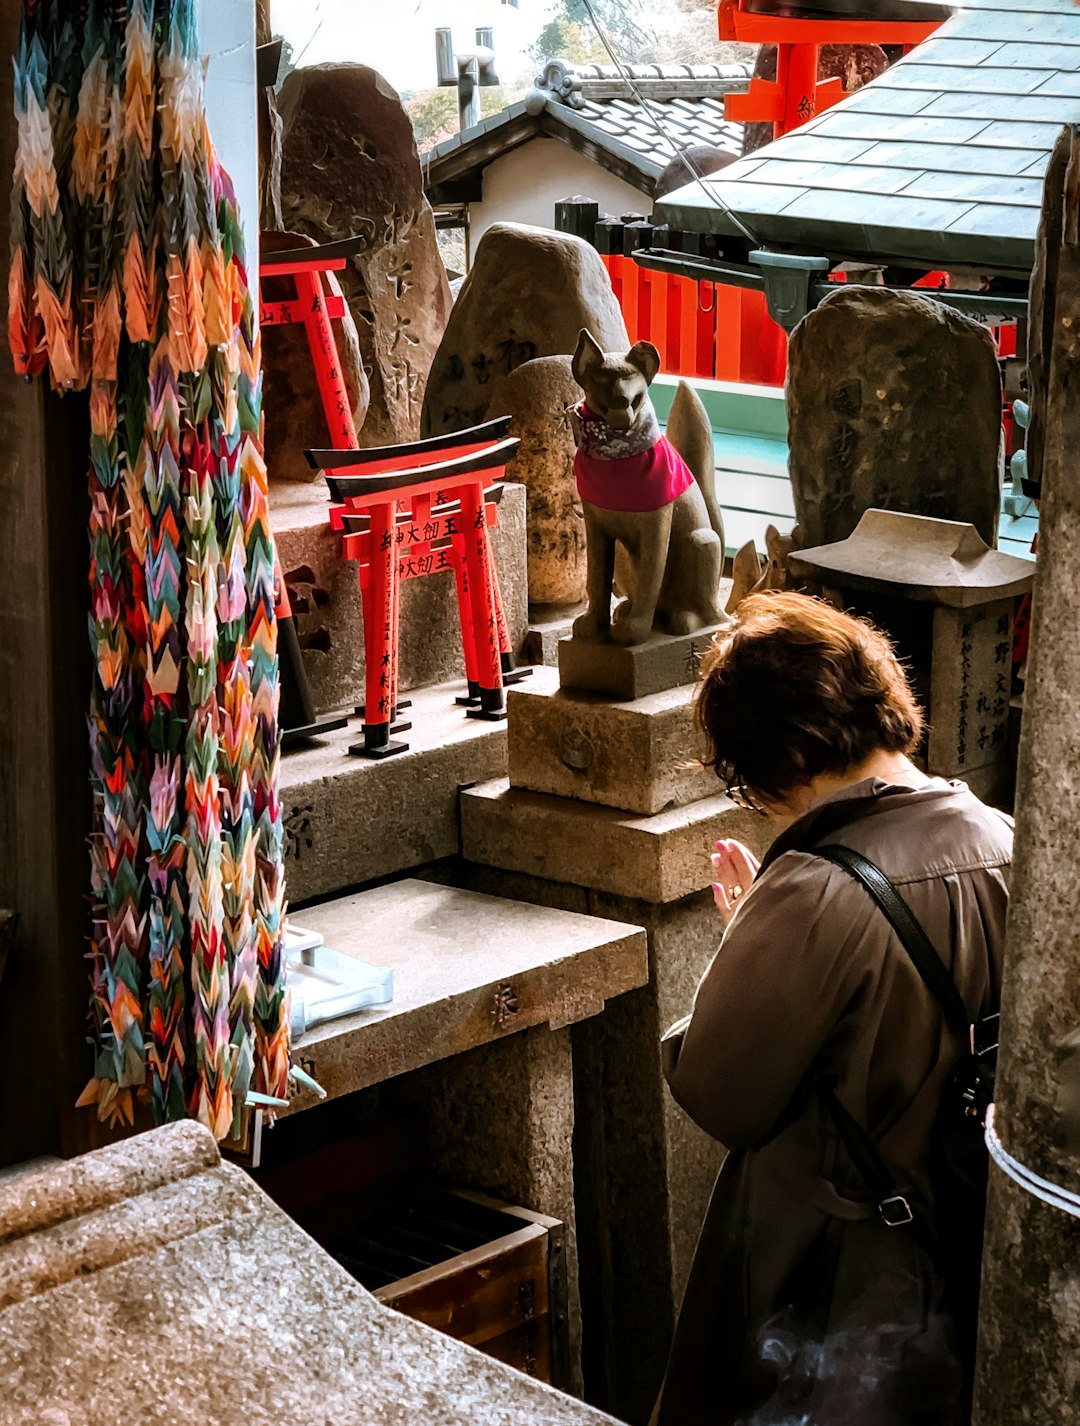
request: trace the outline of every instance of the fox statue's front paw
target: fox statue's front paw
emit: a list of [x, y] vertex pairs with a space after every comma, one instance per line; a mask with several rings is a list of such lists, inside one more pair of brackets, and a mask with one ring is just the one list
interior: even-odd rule
[[652, 619], [629, 615], [619, 619], [612, 629], [612, 637], [613, 641], [625, 646], [635, 646], [646, 642], [652, 634]]
[[573, 637], [586, 640], [602, 638], [608, 631], [608, 623], [590, 611], [584, 614], [579, 616], [573, 623], [572, 630]]

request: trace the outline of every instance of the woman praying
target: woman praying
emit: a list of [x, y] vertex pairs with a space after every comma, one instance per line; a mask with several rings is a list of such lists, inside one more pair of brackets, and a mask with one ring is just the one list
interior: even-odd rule
[[[997, 1011], [1012, 847], [1011, 823], [958, 782], [927, 776], [911, 761], [924, 732], [924, 718], [888, 638], [872, 626], [809, 597], [787, 593], [751, 597], [717, 640], [704, 668], [697, 709], [713, 766], [733, 797], [769, 816], [778, 834], [761, 867], [740, 843], [717, 844], [715, 897], [727, 930], [688, 1015], [663, 1040], [670, 1092], [697, 1124], [729, 1149], [701, 1235], [654, 1420], [661, 1426], [956, 1426], [966, 1420], [973, 1322], [959, 1320], [944, 1289], [933, 1246], [954, 1231], [932, 1189], [931, 1145], [940, 1106], [966, 1049], [875, 899], [844, 869], [817, 854], [827, 844], [851, 848], [883, 871], [940, 956], [973, 1019]], [[904, 1211], [882, 1210], [837, 1125], [838, 1111], [856, 1121], [904, 1192]]]

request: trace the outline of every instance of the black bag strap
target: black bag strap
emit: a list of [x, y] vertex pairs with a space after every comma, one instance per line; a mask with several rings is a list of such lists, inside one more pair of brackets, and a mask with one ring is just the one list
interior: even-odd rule
[[[972, 1026], [964, 1000], [924, 929], [884, 873], [873, 862], [849, 848], [835, 844], [815, 848], [816, 854], [845, 870], [866, 889], [892, 927], [924, 983], [945, 1014], [968, 1042]], [[883, 1221], [891, 1227], [913, 1224], [921, 1236], [926, 1227], [916, 1219], [909, 1197], [899, 1186], [866, 1129], [842, 1106], [831, 1085], [822, 1089], [823, 1100], [857, 1172], [874, 1198]]]
[[870, 860], [849, 848], [831, 844], [814, 850], [816, 854], [845, 870], [866, 889], [886, 917], [925, 984], [948, 1018], [962, 1032], [965, 1043], [969, 1042], [972, 1020], [964, 1001], [953, 979], [921, 925], [884, 873]]

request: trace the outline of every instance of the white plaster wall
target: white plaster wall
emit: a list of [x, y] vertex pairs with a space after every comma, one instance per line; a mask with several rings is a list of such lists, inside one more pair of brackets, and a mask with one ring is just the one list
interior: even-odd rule
[[240, 207], [250, 276], [257, 274], [258, 234], [258, 148], [255, 58], [255, 0], [200, 0], [200, 40], [205, 66], [208, 122], [214, 145], [235, 186]]
[[653, 203], [648, 195], [605, 170], [558, 139], [541, 137], [530, 140], [493, 161], [483, 172], [482, 202], [470, 204], [470, 251], [472, 255], [485, 230], [495, 222], [510, 221], [553, 229], [555, 203], [571, 196], [586, 196], [599, 202], [601, 214], [649, 213]]

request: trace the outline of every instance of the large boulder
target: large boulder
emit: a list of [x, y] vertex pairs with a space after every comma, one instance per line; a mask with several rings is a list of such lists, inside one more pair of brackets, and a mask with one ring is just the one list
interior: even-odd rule
[[586, 598], [586, 546], [584, 520], [573, 471], [575, 445], [568, 410], [582, 399], [582, 393], [572, 374], [570, 356], [549, 356], [530, 361], [499, 377], [492, 386], [486, 417], [511, 416], [511, 432], [521, 440], [518, 454], [506, 467], [507, 478], [527, 487], [528, 581], [530, 605], [576, 603]]
[[437, 244], [433, 214], [424, 196], [420, 165], [411, 123], [395, 90], [374, 70], [359, 64], [331, 64], [298, 69], [288, 75], [278, 99], [283, 125], [281, 200], [284, 225], [322, 242], [360, 235], [365, 245], [339, 275], [358, 330], [361, 352], [370, 383], [370, 406], [360, 444], [371, 446], [414, 440], [418, 435], [427, 374], [444, 330], [451, 303], [446, 274]]
[[498, 223], [487, 229], [478, 245], [472, 267], [455, 303], [429, 377], [423, 411], [423, 435], [430, 436], [464, 429], [483, 421], [488, 410], [494, 381], [535, 358], [573, 353], [581, 328], [589, 328], [604, 350], [625, 351], [629, 345], [625, 325], [604, 265], [594, 248], [575, 236], [518, 224]]
[[[300, 324], [268, 325], [262, 328], [266, 462], [271, 479], [311, 481], [318, 478], [303, 456], [306, 449], [327, 447], [331, 442], [305, 328]], [[362, 430], [369, 403], [369, 385], [362, 361], [356, 326], [348, 310], [342, 319], [332, 321], [339, 365], [343, 375], [356, 431]], [[312, 245], [312, 239], [293, 232], [266, 232], [261, 235], [261, 252], [266, 255]], [[291, 277], [265, 278], [261, 285], [264, 300], [269, 303], [295, 298], [295, 285]], [[334, 273], [325, 276], [332, 292], [339, 290]]]
[[791, 478], [803, 549], [848, 538], [866, 509], [879, 508], [974, 524], [986, 543], [996, 546], [1001, 494], [1001, 384], [996, 352], [989, 332], [977, 322], [928, 298], [880, 287], [852, 288], [833, 292], [797, 326], [790, 339], [787, 393]]

